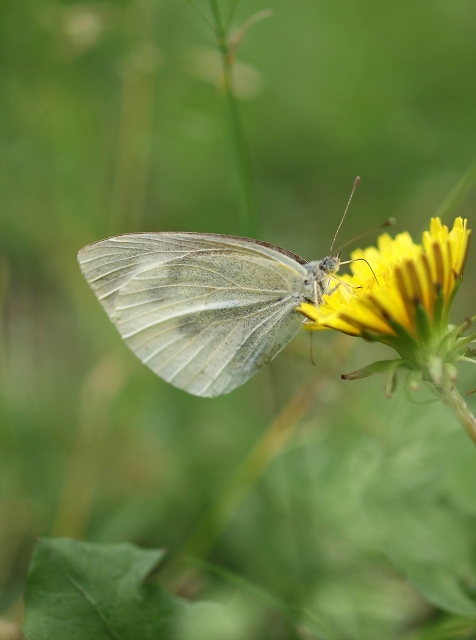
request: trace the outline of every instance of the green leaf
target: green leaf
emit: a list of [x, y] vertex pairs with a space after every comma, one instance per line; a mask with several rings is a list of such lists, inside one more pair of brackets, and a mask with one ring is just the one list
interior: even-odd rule
[[129, 544], [107, 545], [97, 545], [68, 539], [40, 540], [34, 551], [25, 597], [26, 613], [24, 632], [29, 640], [48, 640], [52, 638], [67, 638], [71, 640], [97, 640], [156, 639], [159, 632], [164, 639], [170, 637], [172, 629], [171, 620], [177, 606], [175, 601], [160, 585], [146, 582], [147, 577], [155, 570], [164, 555], [162, 551], [141, 550]]
[[160, 550], [142, 550], [130, 544], [100, 545], [66, 539], [40, 540], [34, 551], [25, 597], [26, 612], [24, 632], [28, 640], [144, 640], [238, 640], [246, 634], [241, 618], [228, 607], [212, 603], [189, 604], [171, 595], [152, 578], [165, 553]]
[[407, 636], [405, 640], [447, 640], [451, 638], [453, 640], [469, 640], [475, 637], [476, 627], [476, 623], [474, 620], [462, 617], [450, 617], [432, 623], [428, 626]]
[[446, 611], [464, 616], [476, 617], [476, 602], [471, 587], [476, 576], [472, 560], [472, 549], [473, 539], [466, 519], [462, 516], [458, 517], [445, 506], [439, 504], [412, 502], [408, 497], [392, 500], [388, 495], [386, 500], [388, 511], [382, 519], [382, 508], [377, 509], [371, 517], [376, 529], [381, 537], [382, 550], [396, 567], [404, 574], [419, 592], [432, 604]]

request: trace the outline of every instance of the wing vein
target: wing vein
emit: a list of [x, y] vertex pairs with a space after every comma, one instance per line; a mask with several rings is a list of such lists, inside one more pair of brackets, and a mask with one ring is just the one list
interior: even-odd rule
[[[271, 318], [268, 315], [261, 323], [250, 332], [242, 342], [238, 348], [219, 370], [215, 373], [213, 377], [204, 388], [200, 389], [202, 394], [207, 391], [212, 384], [216, 381], [218, 377], [236, 356], [239, 350], [255, 331], [259, 326], [261, 326]], [[274, 312], [271, 317], [272, 318], [277, 315], [279, 317], [272, 323], [271, 327], [275, 325], [289, 309], [285, 308], [284, 310], [279, 309]]]

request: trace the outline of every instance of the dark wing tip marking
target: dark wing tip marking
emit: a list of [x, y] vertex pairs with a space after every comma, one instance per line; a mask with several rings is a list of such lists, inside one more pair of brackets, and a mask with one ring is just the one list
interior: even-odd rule
[[[268, 242], [240, 236], [221, 234], [200, 233], [199, 235], [204, 236], [204, 237], [229, 239], [249, 242], [253, 244], [257, 244], [276, 251], [290, 258], [303, 265], [309, 262], [297, 254], [294, 253], [277, 245]], [[171, 233], [177, 233], [185, 235], [196, 235], [196, 232], [163, 232], [164, 234]]]
[[281, 247], [265, 241], [240, 236], [223, 234], [217, 234], [196, 232], [180, 231], [164, 231], [162, 232], [142, 232], [119, 234], [105, 238], [87, 245], [82, 248], [78, 251], [78, 261], [80, 261], [81, 254], [90, 248], [100, 243], [125, 236], [162, 235], [174, 235], [178, 234], [183, 235], [190, 235], [206, 237], [212, 239], [216, 238], [237, 240], [241, 241], [245, 241], [265, 247], [276, 251], [294, 260], [300, 264], [303, 265], [309, 262], [297, 254]]

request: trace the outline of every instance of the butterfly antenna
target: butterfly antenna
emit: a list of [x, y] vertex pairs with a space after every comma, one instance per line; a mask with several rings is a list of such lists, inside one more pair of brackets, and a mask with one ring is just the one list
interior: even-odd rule
[[378, 285], [380, 286], [380, 284], [374, 271], [369, 262], [364, 258], [356, 258], [356, 259], [340, 262], [340, 265], [349, 264], [350, 264], [357, 261], [363, 261], [367, 264], [375, 279]]
[[346, 282], [335, 276], [335, 274], [334, 273], [333, 278], [340, 284], [338, 285], [343, 285], [344, 287], [348, 287], [351, 289], [360, 289], [363, 287], [359, 286], [351, 285], [350, 283]]
[[332, 254], [332, 250], [339, 231], [342, 225], [345, 218], [351, 201], [357, 186], [361, 180], [360, 176], [357, 176], [354, 182], [353, 188], [343, 215], [341, 220], [339, 224], [332, 242], [330, 249], [330, 254]]

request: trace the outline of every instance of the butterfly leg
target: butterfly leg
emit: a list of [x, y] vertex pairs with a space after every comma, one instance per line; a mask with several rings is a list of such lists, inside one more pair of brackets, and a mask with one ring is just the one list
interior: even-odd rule
[[322, 283], [316, 279], [315, 281], [314, 279], [314, 303], [316, 307], [318, 307], [322, 304], [323, 300], [322, 296], [323, 292], [323, 290]]
[[327, 295], [331, 295], [333, 293], [338, 289], [340, 285], [342, 285], [351, 291], [355, 289], [361, 289], [361, 287], [359, 286], [354, 286], [344, 281], [340, 280], [338, 280], [338, 282], [334, 287], [327, 291]]
[[333, 287], [327, 291], [327, 295], [330, 295], [334, 293], [339, 287], [339, 286], [344, 283], [339, 282]]

